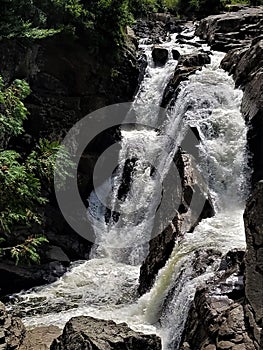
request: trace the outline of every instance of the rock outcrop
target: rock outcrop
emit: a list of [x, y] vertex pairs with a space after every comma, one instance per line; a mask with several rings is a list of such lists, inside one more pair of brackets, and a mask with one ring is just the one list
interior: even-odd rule
[[82, 316], [73, 318], [66, 324], [62, 334], [58, 339], [54, 340], [49, 350], [80, 350], [84, 349], [89, 350], [137, 350], [141, 349], [146, 350], [161, 350], [161, 339], [155, 335], [147, 335], [133, 331], [124, 323], [118, 325], [112, 321], [99, 320], [91, 317], [86, 317]]
[[260, 350], [251, 338], [251, 335], [248, 330], [246, 317], [244, 311], [244, 286], [243, 282], [244, 264], [243, 262], [244, 252], [240, 251], [234, 251], [228, 253], [223, 259], [219, 270], [214, 278], [210, 280], [207, 287], [200, 288], [196, 293], [192, 306], [190, 310], [181, 343], [180, 350], [222, 350], [226, 349], [233, 350]]
[[50, 346], [54, 339], [58, 337], [62, 332], [61, 329], [55, 326], [44, 326], [42, 327], [37, 327], [26, 331], [25, 337], [23, 341], [21, 347], [20, 345], [19, 350], [49, 350]]
[[263, 26], [263, 7], [262, 7], [248, 8], [244, 8], [236, 12], [229, 12], [222, 15], [222, 14], [210, 16], [200, 21], [200, 24], [196, 31], [196, 35], [203, 39], [207, 40], [213, 50], [228, 51], [235, 48], [240, 48], [250, 44], [251, 40], [257, 36], [262, 34]]
[[162, 100], [161, 105], [164, 108], [168, 106], [168, 104], [172, 104], [178, 95], [179, 91], [179, 86], [181, 82], [187, 80], [190, 75], [195, 73], [196, 71], [201, 69], [204, 64], [209, 64], [211, 60], [208, 52], [204, 52], [198, 51], [191, 54], [183, 55], [180, 56], [176, 50], [173, 53], [174, 59], [178, 59], [178, 65], [177, 65], [173, 76], [170, 80], [168, 84], [165, 89]]
[[178, 178], [174, 178], [174, 173], [170, 172], [165, 180], [170, 182], [168, 187], [169, 193], [164, 193], [163, 196], [168, 196], [165, 201], [167, 204], [164, 211], [157, 212], [153, 233], [153, 237], [149, 244], [149, 252], [141, 267], [139, 282], [139, 294], [141, 295], [148, 291], [152, 286], [158, 272], [165, 264], [173, 250], [176, 240], [183, 236], [184, 232], [191, 231], [202, 219], [214, 216], [214, 208], [206, 185], [199, 172], [196, 167], [193, 157], [185, 152], [179, 151], [176, 156], [174, 161], [178, 171]]
[[147, 40], [147, 44], [159, 44], [166, 40], [170, 33], [178, 33], [182, 32], [185, 21], [179, 20], [172, 16], [167, 14], [154, 14], [148, 19], [137, 19], [136, 23], [134, 24], [133, 29], [137, 37], [141, 39]]
[[67, 269], [65, 265], [58, 261], [53, 261], [49, 263], [38, 265], [29, 266], [27, 265], [21, 265], [17, 266], [13, 261], [2, 261], [0, 264], [0, 271], [1, 277], [0, 288], [0, 294], [1, 296], [12, 293], [21, 291], [23, 289], [28, 289], [34, 286], [38, 286], [44, 284], [53, 282], [59, 277], [66, 272]]
[[254, 192], [248, 201], [245, 212], [244, 217], [246, 233], [247, 249], [245, 261], [246, 261], [245, 284], [245, 291], [247, 303], [246, 308], [246, 312], [249, 319], [249, 323], [257, 343], [259, 349], [263, 349], [263, 297], [262, 293], [263, 287], [263, 181], [260, 181], [257, 185]]
[[253, 184], [262, 179], [263, 179], [263, 161], [262, 157], [263, 147], [263, 141], [262, 137], [263, 133], [263, 57], [263, 37], [259, 36], [253, 40], [250, 46], [240, 49], [230, 51], [225, 57], [222, 62], [222, 67], [227, 70], [232, 74], [237, 86], [239, 86], [243, 89], [244, 93], [242, 101], [241, 110], [249, 128], [248, 135], [248, 144], [252, 157], [251, 165], [253, 170], [252, 181]]
[[152, 54], [153, 60], [156, 65], [161, 66], [165, 64], [167, 62], [168, 58], [168, 50], [164, 48], [156, 46], [153, 49]]
[[13, 317], [7, 314], [4, 304], [0, 302], [0, 350], [18, 350], [20, 346], [21, 345], [25, 335], [25, 330], [24, 326], [22, 322], [19, 318]]

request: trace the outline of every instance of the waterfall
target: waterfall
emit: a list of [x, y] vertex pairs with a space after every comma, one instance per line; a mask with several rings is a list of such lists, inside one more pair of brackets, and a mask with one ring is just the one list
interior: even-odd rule
[[[169, 59], [165, 66], [159, 67], [154, 64], [152, 57], [152, 46], [144, 44], [143, 39], [140, 46], [147, 58], [148, 63], [144, 78], [132, 105], [131, 112], [135, 114], [138, 125], [133, 129], [122, 127], [121, 132], [122, 138], [118, 164], [118, 170], [111, 180], [113, 184], [111, 193], [106, 195], [110, 197], [111, 207], [114, 213], [121, 213], [117, 221], [114, 216], [108, 221], [105, 210], [94, 192], [89, 197], [89, 214], [92, 220], [98, 246], [91, 256], [100, 257], [108, 257], [114, 260], [135, 265], [139, 265], [145, 259], [152, 229], [156, 209], [161, 200], [160, 185], [160, 179], [150, 175], [154, 164], [159, 174], [164, 175], [165, 167], [158, 163], [158, 158], [164, 146], [162, 136], [158, 135], [157, 131], [144, 126], [145, 124], [157, 127], [161, 100], [165, 88], [178, 62], [172, 58], [172, 51], [177, 35], [173, 35], [170, 42], [166, 42], [162, 46], [169, 50]], [[129, 190], [123, 201], [118, 201], [118, 193], [122, 179], [125, 165], [127, 160], [133, 161], [132, 180]], [[103, 195], [103, 188], [103, 184], [99, 192]], [[104, 204], [108, 199], [104, 199]]]
[[[177, 243], [171, 256], [165, 267], [161, 270], [152, 289], [140, 302], [144, 305], [144, 313], [145, 321], [154, 324], [160, 318], [161, 327], [158, 333], [163, 337], [163, 350], [178, 350], [187, 315], [197, 287], [203, 284], [213, 276], [213, 272], [218, 266], [220, 259], [216, 260], [203, 274], [194, 276], [193, 265], [196, 251], [200, 253], [213, 249], [224, 254], [233, 248], [245, 249], [245, 234], [243, 224], [244, 201], [246, 196], [246, 127], [240, 111], [242, 92], [234, 89], [234, 82], [219, 66], [223, 54], [214, 52], [211, 64], [192, 76], [181, 90], [171, 114], [184, 110], [184, 125], [188, 124], [197, 128], [201, 138], [199, 149], [199, 169], [209, 185], [217, 211], [216, 215], [212, 218], [203, 220], [196, 228], [193, 233], [186, 233], [183, 240]], [[169, 304], [164, 315], [161, 312], [164, 300], [169, 294]]]
[[[70, 270], [56, 282], [13, 295], [8, 307], [23, 317], [24, 322], [28, 326], [55, 324], [62, 327], [72, 316], [87, 315], [128, 323], [131, 328], [148, 333], [157, 332], [162, 338], [164, 350], [174, 350], [178, 348], [189, 308], [197, 287], [209, 279], [213, 274], [218, 265], [217, 259], [201, 275], [194, 274], [193, 262], [196, 258], [196, 253], [201, 254], [210, 249], [215, 249], [223, 254], [234, 247], [243, 248], [245, 244], [242, 216], [246, 186], [245, 166], [246, 162], [246, 127], [240, 112], [242, 92], [235, 89], [233, 80], [219, 66], [224, 54], [217, 52], [213, 52], [211, 63], [191, 76], [188, 81], [183, 82], [177, 99], [160, 128], [163, 132], [157, 132], [155, 128], [147, 128], [142, 125], [151, 117], [151, 124], [159, 128], [158, 121], [159, 107], [165, 87], [177, 64], [172, 58], [171, 51], [175, 46], [181, 53], [190, 53], [197, 49], [185, 44], [178, 47], [176, 43], [176, 36], [172, 35], [171, 41], [162, 44], [169, 52], [169, 59], [164, 67], [154, 67], [151, 56], [151, 46], [141, 42], [141, 48], [147, 57], [148, 63], [145, 75], [134, 101], [132, 108], [141, 127], [121, 129], [122, 136], [118, 167], [112, 177], [97, 190], [102, 194], [107, 192], [111, 203], [111, 208], [123, 215], [116, 216], [113, 210], [108, 216], [106, 209], [100, 202], [95, 192], [91, 193], [89, 200], [89, 216], [93, 223], [97, 241], [90, 260], [73, 263]], [[170, 149], [169, 139], [180, 140], [187, 126], [196, 127], [200, 136], [198, 167], [210, 190], [216, 209], [216, 215], [212, 218], [203, 220], [192, 233], [188, 232], [180, 242], [176, 244], [173, 252], [165, 267], [160, 271], [150, 292], [138, 299], [137, 291], [140, 264], [147, 254], [148, 245], [147, 241], [150, 237], [155, 211], [161, 200], [159, 182], [165, 178], [176, 148]], [[120, 186], [125, 168], [132, 169], [129, 189], [120, 196]], [[163, 304], [169, 294], [169, 302], [163, 313]], [[158, 177], [154, 173], [152, 164], [156, 165]], [[104, 191], [110, 187], [111, 193]], [[208, 50], [207, 46], [203, 44], [203, 49]]]

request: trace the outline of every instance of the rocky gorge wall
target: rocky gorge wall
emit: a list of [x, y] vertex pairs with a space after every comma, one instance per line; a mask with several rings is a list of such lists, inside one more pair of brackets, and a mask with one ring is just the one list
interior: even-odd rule
[[242, 88], [244, 92], [241, 110], [249, 128], [247, 138], [249, 151], [251, 155], [250, 164], [252, 171], [251, 195], [247, 202], [244, 218], [247, 246], [244, 263], [244, 270], [235, 274], [244, 278], [239, 293], [226, 292], [225, 288], [230, 278], [222, 275], [218, 281], [211, 281], [210, 285], [202, 290], [197, 291], [188, 319], [181, 345], [181, 349], [193, 350], [202, 349], [212, 350], [223, 349], [241, 350], [246, 349], [263, 349], [263, 319], [262, 315], [263, 305], [263, 297], [262, 242], [263, 236], [262, 215], [263, 209], [262, 192], [263, 165], [262, 161], [263, 119], [263, 81], [262, 77], [263, 61], [262, 45], [263, 19], [263, 7], [251, 9], [246, 9], [238, 12], [208, 17], [201, 21], [196, 33], [209, 42], [213, 48], [228, 52], [222, 62], [222, 67], [232, 74], [237, 86]]

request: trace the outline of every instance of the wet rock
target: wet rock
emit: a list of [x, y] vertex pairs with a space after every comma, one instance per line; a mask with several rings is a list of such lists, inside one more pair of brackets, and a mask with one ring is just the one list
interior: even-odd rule
[[176, 38], [178, 39], [189, 40], [193, 39], [194, 37], [194, 35], [185, 35], [181, 33], [179, 34], [178, 34]]
[[201, 20], [199, 26], [196, 31], [196, 35], [203, 39], [207, 40], [213, 49], [217, 50], [228, 51], [235, 48], [242, 47], [249, 44], [253, 38], [262, 33], [263, 25], [263, 7], [256, 7], [254, 8], [245, 8], [235, 12], [230, 12], [213, 16], [210, 16]]
[[204, 64], [209, 64], [211, 60], [208, 52], [203, 52], [195, 52], [191, 54], [186, 55], [182, 55], [178, 57], [178, 64], [176, 68], [173, 76], [170, 80], [165, 89], [164, 92], [161, 104], [162, 107], [165, 108], [170, 104], [172, 104], [176, 99], [180, 90], [179, 91], [179, 86], [181, 82], [187, 80], [190, 75], [194, 73], [201, 68]]
[[23, 289], [28, 289], [32, 287], [48, 283], [54, 282], [57, 278], [61, 276], [66, 272], [67, 268], [61, 263], [57, 261], [53, 261], [46, 264], [29, 266], [25, 265], [26, 266], [21, 265], [17, 266], [11, 261], [7, 261], [3, 262], [0, 262], [0, 272], [1, 276], [0, 291], [0, 295], [4, 295], [12, 293], [21, 291]]
[[164, 22], [157, 20], [148, 20], [138, 19], [133, 27], [133, 29], [137, 37], [141, 39], [148, 39], [148, 43], [157, 44], [161, 44], [165, 39], [166, 41], [167, 33], [166, 27]]
[[52, 261], [59, 261], [63, 263], [70, 263], [70, 259], [68, 257], [60, 247], [56, 246], [51, 246], [49, 250], [48, 250], [46, 254], [48, 259], [50, 259]]
[[26, 331], [25, 337], [22, 344], [19, 349], [20, 350], [49, 350], [50, 346], [54, 339], [61, 335], [62, 331], [61, 329], [55, 326], [48, 326], [44, 327], [37, 327]]
[[241, 86], [244, 92], [241, 109], [249, 128], [248, 135], [248, 143], [250, 151], [252, 155], [251, 163], [253, 171], [252, 182], [254, 184], [261, 179], [263, 179], [263, 161], [262, 157], [263, 147], [262, 135], [263, 131], [263, 78], [263, 40], [261, 36], [252, 40], [251, 47], [230, 51], [225, 57], [222, 62], [222, 67], [227, 70], [232, 74], [237, 86]]
[[181, 55], [179, 51], [175, 49], [172, 49], [172, 55], [174, 60], [178, 60], [180, 56]]
[[163, 65], [167, 62], [168, 58], [168, 50], [164, 48], [156, 46], [155, 46], [152, 52], [152, 54], [153, 60], [156, 65]]
[[197, 52], [190, 54], [186, 55], [182, 55], [179, 59], [178, 65], [181, 65], [185, 67], [199, 67], [210, 63], [211, 61], [209, 54], [210, 53], [202, 52]]
[[18, 318], [10, 316], [6, 311], [4, 304], [0, 302], [0, 349], [3, 350], [16, 350], [20, 349], [20, 346], [24, 338], [25, 334], [25, 329], [23, 324], [21, 320]]
[[149, 243], [149, 252], [140, 269], [139, 286], [138, 290], [140, 295], [148, 291], [152, 286], [158, 272], [165, 264], [173, 250], [176, 240], [183, 236], [186, 231], [192, 231], [197, 224], [203, 219], [214, 215], [214, 210], [207, 186], [197, 170], [194, 160], [189, 154], [179, 151], [175, 158], [175, 163], [179, 176], [176, 177], [173, 169], [169, 171], [165, 180], [169, 185], [169, 190], [163, 193], [166, 204], [164, 209], [157, 211], [152, 236], [153, 237]]
[[182, 39], [178, 39], [177, 42], [181, 45], [189, 45], [197, 48], [201, 48], [202, 46], [200, 43], [196, 42], [189, 41]]
[[259, 349], [250, 337], [250, 333], [247, 329], [246, 318], [244, 311], [244, 298], [245, 296], [243, 283], [236, 283], [239, 277], [243, 277], [244, 269], [244, 264], [242, 258], [245, 252], [237, 251], [230, 251], [223, 259], [223, 261], [231, 261], [231, 263], [225, 266], [224, 272], [218, 271], [215, 277], [208, 283], [206, 287], [202, 287], [197, 290], [194, 300], [189, 313], [181, 343], [180, 350], [186, 349], [184, 344], [189, 344], [189, 349], [193, 350], [202, 349], [220, 350], [227, 349], [236, 350], [240, 349], [259, 350]]
[[133, 350], [137, 349], [150, 350], [161, 350], [161, 339], [155, 335], [147, 335], [133, 331], [125, 324], [117, 324], [112, 321], [99, 320], [91, 317], [86, 317], [82, 316], [73, 318], [66, 324], [62, 334], [58, 339], [54, 340], [49, 350], [80, 350], [84, 349], [91, 350]]
[[263, 348], [263, 300], [262, 296], [263, 274], [263, 198], [263, 183], [261, 180], [257, 185], [247, 204], [244, 216], [246, 234], [247, 246], [246, 261], [245, 284], [245, 289], [248, 305], [246, 310], [249, 318], [250, 325], [253, 331], [254, 336], [258, 344], [259, 348]]

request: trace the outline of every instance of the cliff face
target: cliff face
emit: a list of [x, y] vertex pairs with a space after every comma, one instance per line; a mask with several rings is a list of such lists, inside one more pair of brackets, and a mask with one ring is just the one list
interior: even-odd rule
[[233, 76], [236, 82], [236, 85], [241, 87], [244, 92], [241, 109], [245, 119], [249, 128], [248, 137], [248, 144], [252, 157], [252, 183], [254, 184], [263, 178], [263, 161], [262, 157], [263, 147], [263, 141], [262, 137], [263, 133], [263, 56], [263, 37], [259, 36], [252, 41], [250, 45], [241, 49], [233, 50], [227, 54], [222, 62], [222, 67], [230, 72]]
[[263, 183], [261, 180], [257, 185], [252, 195], [247, 204], [244, 216], [245, 226], [246, 230], [247, 250], [245, 262], [246, 262], [245, 283], [245, 293], [247, 302], [245, 308], [253, 334], [260, 350], [263, 346], [263, 268]]
[[114, 57], [112, 52], [102, 52], [97, 48], [92, 46], [83, 39], [79, 39], [69, 35], [61, 33], [44, 39], [31, 40], [23, 38], [12, 39], [2, 39], [0, 43], [0, 51], [1, 65], [0, 72], [7, 84], [16, 78], [25, 79], [29, 82], [32, 92], [26, 102], [30, 112], [29, 120], [26, 126], [26, 131], [34, 137], [52, 136], [57, 137], [64, 134], [78, 120], [90, 112], [113, 103], [130, 101], [137, 87], [139, 74], [136, 56], [136, 48], [132, 40], [127, 40], [127, 44], [119, 53], [119, 57]]
[[204, 39], [210, 44], [213, 50], [228, 51], [235, 48], [239, 48], [251, 42], [251, 40], [257, 36], [262, 34], [263, 20], [263, 7], [256, 7], [254, 8], [245, 8], [239, 11], [226, 13], [208, 17], [200, 21], [200, 24], [196, 32], [197, 35]]
[[230, 251], [222, 260], [220, 268], [213, 279], [209, 281], [209, 286], [201, 288], [196, 292], [194, 302], [188, 316], [187, 322], [181, 343], [180, 350], [221, 350], [225, 349], [238, 350], [252, 350], [259, 349], [254, 343], [250, 336], [246, 322], [246, 318], [243, 306], [244, 305], [243, 262], [244, 252], [240, 251]]
[[263, 344], [263, 297], [262, 293], [263, 283], [263, 270], [262, 265], [263, 250], [262, 246], [263, 240], [263, 223], [262, 219], [263, 207], [262, 195], [263, 193], [262, 181], [263, 177], [263, 161], [262, 157], [263, 147], [263, 65], [263, 40], [262, 35], [253, 40], [249, 46], [240, 50], [233, 50], [228, 53], [222, 63], [222, 67], [230, 71], [233, 75], [237, 86], [241, 86], [244, 92], [241, 109], [245, 119], [249, 128], [248, 135], [248, 146], [251, 154], [252, 180], [252, 185], [254, 189], [251, 196], [248, 200], [244, 216], [247, 244], [245, 280], [245, 294], [246, 298], [245, 311], [258, 348], [262, 348]]

